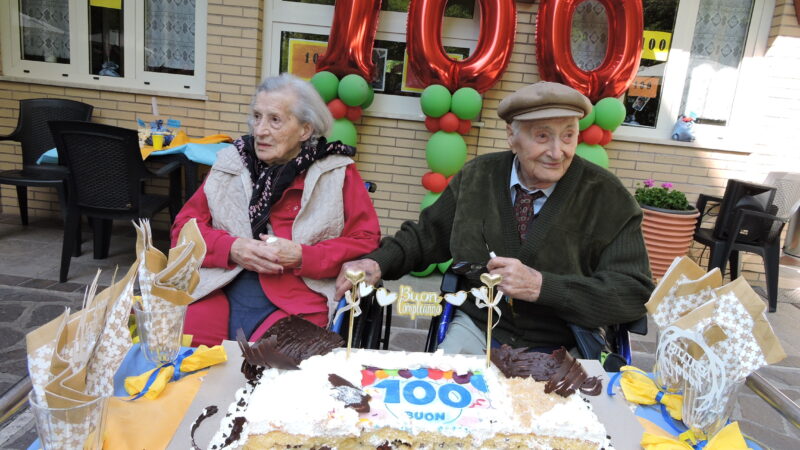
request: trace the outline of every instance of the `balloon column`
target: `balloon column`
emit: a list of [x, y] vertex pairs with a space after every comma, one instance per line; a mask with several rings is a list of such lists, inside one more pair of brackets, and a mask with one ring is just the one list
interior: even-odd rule
[[612, 132], [623, 122], [626, 112], [624, 105], [617, 98], [608, 97], [602, 99], [595, 104], [590, 114], [579, 121], [580, 134], [576, 154], [604, 168], [608, 168], [609, 164], [608, 156], [604, 148], [612, 139]]
[[338, 140], [345, 144], [356, 147], [357, 141], [357, 132], [353, 123], [361, 118], [362, 110], [370, 105], [374, 98], [374, 92], [372, 88], [362, 76], [354, 74], [349, 74], [339, 79], [333, 72], [323, 71], [317, 73], [312, 77], [311, 82], [327, 105], [335, 120], [327, 137], [330, 141]]

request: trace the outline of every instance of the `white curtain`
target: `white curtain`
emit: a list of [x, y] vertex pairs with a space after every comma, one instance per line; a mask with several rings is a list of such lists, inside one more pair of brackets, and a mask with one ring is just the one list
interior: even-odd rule
[[605, 57], [608, 37], [608, 26], [605, 8], [597, 0], [587, 0], [578, 5], [574, 14], [571, 35], [572, 56], [577, 66], [582, 69], [588, 71], [598, 67]]
[[728, 120], [735, 90], [753, 8], [753, 0], [702, 0], [700, 5], [695, 27], [687, 79], [683, 94], [681, 110], [686, 114], [694, 113], [700, 118], [724, 122]]
[[20, 5], [20, 14], [22, 50], [23, 60], [30, 56], [40, 57], [49, 62], [56, 62], [57, 58], [68, 61], [70, 57], [69, 26], [69, 6], [67, 1], [61, 0], [21, 0]]
[[167, 72], [174, 70], [193, 71], [195, 62], [195, 0], [146, 0], [145, 9], [145, 68], [150, 71]]

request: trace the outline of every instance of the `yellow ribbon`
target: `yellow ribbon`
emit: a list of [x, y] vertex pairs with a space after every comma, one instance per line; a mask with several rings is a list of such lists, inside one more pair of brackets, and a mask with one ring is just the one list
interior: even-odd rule
[[[223, 346], [219, 345], [210, 348], [204, 345], [197, 348], [193, 354], [183, 359], [180, 366], [180, 371], [185, 373], [192, 372], [223, 362], [227, 360], [227, 356]], [[154, 399], [158, 397], [172, 378], [174, 373], [174, 369], [171, 365], [161, 368], [155, 379], [144, 396], [146, 399]], [[124, 383], [125, 390], [130, 395], [136, 395], [142, 391], [153, 372], [160, 368], [155, 368], [137, 376], [126, 377]]]
[[[740, 430], [737, 422], [732, 422], [713, 436], [703, 448], [705, 450], [743, 450], [749, 448]], [[645, 432], [641, 441], [641, 446], [646, 450], [694, 450], [693, 446], [680, 440], [665, 437]]]
[[621, 374], [620, 383], [623, 393], [626, 399], [631, 402], [644, 405], [652, 405], [658, 403], [664, 404], [671, 417], [677, 420], [682, 420], [682, 396], [677, 394], [672, 394], [662, 391], [651, 378], [648, 377], [644, 371], [632, 366], [623, 366], [620, 370]]

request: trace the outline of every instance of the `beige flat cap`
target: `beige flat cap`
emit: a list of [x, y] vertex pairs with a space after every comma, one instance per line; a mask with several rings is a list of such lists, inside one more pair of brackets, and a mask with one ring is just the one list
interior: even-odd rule
[[576, 117], [581, 118], [591, 112], [592, 104], [588, 98], [573, 88], [559, 83], [541, 81], [534, 84], [526, 86], [509, 95], [500, 102], [497, 112], [498, 116], [509, 123], [513, 120], [525, 120], [567, 117]]

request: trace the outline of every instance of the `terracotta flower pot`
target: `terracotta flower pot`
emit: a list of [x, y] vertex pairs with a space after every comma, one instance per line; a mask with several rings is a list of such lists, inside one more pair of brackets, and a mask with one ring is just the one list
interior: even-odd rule
[[695, 209], [683, 211], [665, 209], [641, 205], [644, 214], [642, 228], [652, 273], [655, 278], [661, 278], [675, 258], [686, 255], [692, 242], [696, 222], [699, 212]]

